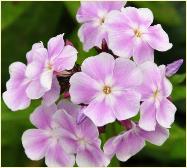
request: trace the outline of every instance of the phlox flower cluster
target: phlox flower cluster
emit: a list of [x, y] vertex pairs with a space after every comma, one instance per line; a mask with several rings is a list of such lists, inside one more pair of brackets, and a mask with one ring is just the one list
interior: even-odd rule
[[[161, 51], [167, 51], [173, 46], [169, 41], [169, 37], [160, 24], [152, 25], [153, 21], [153, 14], [150, 9], [145, 8], [125, 7], [126, 2], [106, 2], [108, 1], [89, 2], [83, 1], [77, 12], [76, 19], [81, 25], [78, 35], [85, 51], [95, 48], [99, 52], [97, 55], [86, 58], [81, 65], [76, 65], [77, 56], [78, 52], [70, 41], [64, 40], [64, 34], [51, 38], [48, 42], [46, 49], [42, 42], [35, 43], [30, 51], [26, 55], [27, 65], [20, 62], [16, 62], [10, 65], [9, 70], [10, 74], [10, 78], [6, 85], [7, 89], [3, 94], [3, 99], [7, 106], [13, 111], [21, 110], [27, 108], [33, 99], [42, 99], [40, 107], [39, 105], [30, 116], [30, 121], [36, 128], [27, 130], [23, 133], [22, 142], [27, 157], [33, 160], [39, 160], [45, 157], [45, 164], [48, 166], [74, 166], [75, 164], [79, 166], [108, 166], [112, 158], [116, 155], [117, 159], [121, 161], [126, 161], [140, 151], [148, 142], [158, 146], [162, 145], [169, 137], [169, 130], [175, 118], [176, 108], [171, 99], [172, 85], [168, 78], [177, 72], [183, 62], [181, 59], [167, 65], [157, 65], [154, 61], [154, 50]], [[109, 138], [106, 142], [101, 143], [100, 134], [105, 134], [105, 128], [110, 123], [116, 123], [124, 127], [123, 131], [114, 136]], [[134, 120], [134, 116], [139, 116], [139, 120]]]

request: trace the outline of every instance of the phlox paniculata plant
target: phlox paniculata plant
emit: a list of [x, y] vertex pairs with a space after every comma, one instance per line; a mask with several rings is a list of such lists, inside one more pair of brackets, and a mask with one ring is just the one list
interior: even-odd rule
[[[45, 157], [45, 162], [47, 166], [72, 166], [76, 164], [79, 166], [108, 166], [114, 155], [121, 161], [126, 161], [141, 150], [145, 146], [146, 141], [159, 146], [163, 144], [169, 137], [169, 129], [174, 121], [176, 108], [171, 99], [172, 85], [168, 78], [176, 73], [182, 64], [184, 60], [178, 60], [166, 65], [157, 65], [154, 61], [154, 50], [161, 51], [167, 51], [173, 46], [169, 41], [169, 37], [160, 24], [152, 25], [153, 21], [153, 16], [152, 11], [146, 8], [125, 7], [125, 2], [106, 2], [82, 2], [77, 12], [76, 19], [81, 25], [78, 35], [85, 51], [95, 48], [99, 54], [85, 59], [81, 65], [76, 65], [77, 55], [78, 52], [70, 41], [64, 39], [64, 34], [57, 35], [49, 40], [46, 47], [42, 42], [33, 44], [32, 49], [26, 53], [27, 65], [20, 62], [12, 63], [9, 68], [10, 78], [7, 83], [7, 89], [3, 94], [3, 99], [8, 107], [13, 111], [24, 109], [28, 107], [33, 99], [42, 99], [40, 107], [39, 105], [30, 116], [30, 121], [35, 127], [24, 132], [22, 138], [22, 143], [27, 157], [33, 160], [39, 160]], [[124, 130], [106, 141], [102, 149], [101, 146], [100, 134], [105, 132], [105, 125], [116, 122], [122, 126]], [[139, 121], [134, 121], [133, 117], [140, 115]]]

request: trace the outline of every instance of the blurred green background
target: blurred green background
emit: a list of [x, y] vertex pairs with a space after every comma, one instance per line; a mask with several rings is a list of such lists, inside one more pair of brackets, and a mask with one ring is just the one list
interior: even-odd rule
[[[1, 69], [1, 88], [4, 93], [6, 82], [9, 79], [8, 68], [11, 63], [15, 61], [21, 61], [26, 63], [25, 55], [31, 48], [32, 44], [41, 41], [43, 41], [45, 45], [49, 39], [58, 34], [65, 33], [65, 37], [71, 40], [79, 52], [77, 62], [80, 64], [86, 57], [97, 54], [93, 49], [89, 53], [82, 52], [82, 45], [77, 36], [77, 31], [80, 25], [76, 21], [75, 17], [77, 9], [80, 5], [80, 2], [20, 2], [22, 1], [8, 2], [1, 2], [1, 30], [2, 34], [1, 45], [2, 50]], [[120, 163], [114, 158], [109, 166], [185, 166], [186, 162], [186, 89], [185, 81], [186, 77], [185, 73], [186, 51], [186, 6], [185, 2], [163, 2], [151, 2], [137, 1], [135, 2], [127, 2], [127, 6], [144, 7], [150, 8], [154, 14], [154, 24], [160, 23], [169, 35], [170, 40], [173, 44], [173, 48], [165, 53], [155, 52], [155, 61], [159, 64], [166, 64], [180, 58], [184, 58], [184, 63], [177, 75], [173, 76], [171, 79], [174, 89], [172, 95], [173, 102], [177, 107], [176, 119], [170, 130], [170, 137], [164, 145], [160, 147], [155, 146], [148, 143], [146, 147], [139, 153], [124, 163]], [[2, 123], [1, 138], [1, 160], [2, 166], [44, 166], [43, 160], [35, 162], [28, 159], [24, 153], [21, 143], [21, 135], [26, 129], [34, 127], [29, 123], [29, 115], [40, 102], [40, 100], [35, 100], [28, 109], [14, 113], [10, 111], [2, 100], [1, 107], [1, 119]], [[109, 137], [118, 132], [120, 128], [115, 124], [107, 126], [106, 135], [101, 135], [102, 139], [105, 140]]]

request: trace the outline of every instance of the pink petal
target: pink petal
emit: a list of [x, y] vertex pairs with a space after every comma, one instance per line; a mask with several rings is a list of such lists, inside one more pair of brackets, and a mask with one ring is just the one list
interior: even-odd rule
[[103, 52], [104, 53], [101, 53], [96, 56], [87, 58], [82, 64], [81, 68], [82, 72], [83, 72], [90, 76], [90, 77], [99, 81], [105, 81], [105, 80], [107, 77], [112, 75], [115, 63], [113, 56], [107, 53]]
[[85, 137], [91, 141], [95, 141], [93, 140], [96, 139], [99, 137], [99, 133], [97, 128], [92, 121], [88, 118], [85, 119], [85, 120], [78, 125], [78, 129], [81, 131], [84, 136]]
[[118, 145], [116, 149], [116, 156], [118, 159], [118, 160], [122, 161], [126, 161], [131, 157], [138, 153], [145, 145], [145, 141], [144, 138], [140, 137], [136, 132], [133, 131], [135, 130], [132, 130], [125, 132], [122, 137], [121, 139], [122, 140], [118, 142]]
[[107, 141], [104, 145], [103, 149], [106, 156], [110, 159], [112, 159], [113, 155], [114, 156], [116, 152], [116, 150], [118, 143], [115, 143], [114, 141], [116, 137], [113, 137], [108, 140]]
[[96, 99], [92, 101], [87, 107], [86, 109], [85, 107], [84, 114], [93, 121], [96, 126], [102, 126], [112, 122], [116, 120], [115, 119], [114, 113], [112, 107], [108, 106], [104, 101], [97, 101]]
[[141, 95], [136, 92], [132, 90], [127, 90], [123, 92], [122, 95], [117, 96], [116, 99], [117, 99], [115, 104], [114, 105], [115, 115], [118, 120], [123, 120], [128, 119], [135, 116], [138, 112], [140, 107], [140, 101]]
[[166, 97], [165, 99], [164, 99], [160, 102], [160, 106], [156, 113], [156, 118], [158, 122], [161, 126], [166, 128], [170, 128], [171, 125], [174, 121], [175, 117], [175, 113], [177, 109], [176, 108]]
[[74, 104], [70, 101], [65, 99], [62, 99], [58, 104], [58, 106], [57, 104], [58, 109], [62, 109], [66, 111], [68, 113], [75, 118], [76, 118], [81, 109], [79, 105]]
[[170, 44], [169, 42], [169, 38], [167, 34], [162, 28], [160, 24], [153, 26], [151, 26], [149, 27], [148, 32], [145, 36], [146, 38], [146, 40], [152, 48], [157, 50], [160, 51], [165, 51], [169, 50], [172, 46], [171, 42]]
[[140, 70], [141, 69], [143, 76], [143, 82], [138, 89], [138, 90], [141, 94], [142, 96], [142, 100], [144, 100], [148, 98], [150, 98], [150, 97], [157, 88], [160, 88], [161, 76], [160, 71], [156, 64], [148, 61], [144, 63], [139, 66]]
[[73, 47], [69, 45], [68, 45], [66, 46], [65, 46], [61, 52], [60, 52], [58, 56], [56, 56], [53, 60], [53, 67], [56, 72], [61, 72], [65, 70], [69, 70], [73, 68], [77, 59], [77, 50]]
[[30, 119], [31, 123], [37, 127], [38, 128], [44, 129], [49, 128], [51, 128], [51, 122], [53, 114], [57, 111], [57, 108], [55, 104], [54, 104], [50, 106], [46, 106], [42, 105], [36, 108], [32, 114], [30, 115]]
[[86, 52], [87, 51], [96, 46], [100, 48], [101, 48], [102, 41], [103, 39], [107, 40], [107, 34], [103, 27], [99, 26], [97, 26], [93, 23], [91, 22], [87, 22], [89, 23], [84, 23], [80, 28], [78, 31], [78, 37], [79, 37], [81, 42], [83, 43], [83, 48]]
[[89, 148], [88, 148], [77, 153], [76, 160], [77, 165], [81, 167], [97, 167], [95, 166], [102, 167], [107, 166], [109, 163], [109, 161], [104, 154], [98, 147], [92, 146], [90, 144]]
[[41, 75], [40, 80], [42, 87], [44, 87], [46, 90], [47, 91], [51, 89], [53, 76], [53, 70], [49, 69], [46, 69], [46, 71], [45, 69]]
[[76, 17], [78, 21], [78, 22], [83, 23], [81, 22], [86, 22], [91, 21], [96, 18], [100, 16], [99, 14], [103, 12], [104, 14], [104, 12], [108, 12], [112, 10], [119, 10], [124, 6], [126, 2], [120, 2], [122, 1], [114, 2], [106, 2], [102, 1], [98, 2], [83, 2], [82, 0], [81, 5], [81, 6], [78, 11]]
[[119, 11], [113, 11], [109, 13], [106, 18], [105, 25], [106, 28], [108, 33], [109, 47], [113, 52], [114, 54], [119, 56], [121, 57], [128, 58], [132, 56], [132, 51], [134, 43], [134, 33], [132, 29], [128, 24], [127, 20], [129, 19]]
[[140, 130], [140, 135], [145, 138], [145, 140], [153, 144], [160, 146], [168, 139], [169, 135], [169, 130], [164, 128], [163, 128], [157, 124], [156, 129], [155, 127], [155, 131], [148, 131]]
[[12, 89], [8, 89], [8, 90], [4, 92], [2, 96], [5, 103], [8, 107], [9, 108], [13, 111], [22, 110], [26, 108], [30, 105], [30, 100], [27, 96], [25, 92], [25, 86], [21, 87]]
[[45, 162], [47, 166], [52, 167], [50, 166], [61, 167], [73, 167], [73, 166], [75, 163], [75, 156], [73, 154], [69, 154], [64, 151], [66, 150], [62, 148], [63, 144], [63, 143], [61, 144], [57, 143], [59, 144], [51, 145], [50, 146], [46, 154], [45, 158]]
[[35, 80], [31, 81], [26, 89], [26, 92], [27, 96], [31, 99], [37, 99], [41, 98], [44, 94], [46, 90], [47, 89], [44, 89], [41, 85], [39, 80]]
[[37, 49], [37, 47], [28, 52], [26, 56], [27, 57], [27, 61], [29, 64], [34, 61], [35, 62], [39, 62], [44, 64], [45, 62], [48, 58], [48, 54], [47, 49], [41, 46], [39, 47]]
[[[139, 68], [136, 68], [136, 64], [132, 61], [128, 59], [122, 58], [117, 58], [115, 61], [115, 65], [114, 69], [113, 76], [115, 79], [115, 84], [120, 87], [123, 88], [127, 88], [137, 86], [141, 84], [142, 82], [142, 74]], [[124, 77], [125, 75], [125, 79]]]
[[156, 124], [156, 111], [155, 107], [154, 102], [150, 101], [151, 100], [147, 100], [145, 101], [141, 104], [140, 111], [140, 117], [139, 124], [140, 128], [141, 128], [147, 131], [151, 131], [155, 130]]
[[59, 34], [61, 35], [58, 35], [52, 38], [48, 41], [48, 50], [49, 58], [56, 56], [58, 56], [62, 51], [64, 47], [64, 40], [63, 38], [64, 34]]
[[167, 97], [170, 96], [173, 88], [171, 83], [168, 79], [164, 77], [161, 84], [162, 88], [162, 91], [161, 89], [163, 96]]
[[32, 49], [28, 52], [27, 52], [26, 56], [28, 64], [29, 62], [30, 64], [33, 60], [32, 56], [33, 52], [33, 50], [36, 50], [40, 48], [44, 48], [44, 46], [42, 42], [37, 42], [39, 43], [36, 43], [32, 45]]
[[9, 67], [9, 70], [10, 78], [19, 79], [20, 79], [20, 80], [24, 78], [25, 76], [26, 65], [20, 62], [16, 62], [12, 63]]
[[25, 74], [29, 79], [35, 79], [40, 75], [38, 74], [42, 73], [42, 71], [44, 66], [45, 65], [39, 62], [34, 61], [30, 63], [27, 65], [27, 66]]
[[58, 81], [56, 77], [53, 77], [52, 86], [51, 85], [51, 90], [50, 90], [44, 94], [42, 98], [43, 98], [43, 101], [42, 102], [47, 105], [49, 106], [50, 105], [54, 103], [56, 102], [54, 101], [57, 101], [60, 95], [60, 86]]
[[22, 143], [25, 150], [25, 152], [28, 158], [30, 158], [32, 160], [39, 160], [43, 158], [46, 152], [48, 145], [48, 138], [42, 130], [38, 129], [30, 129], [26, 131], [25, 131], [22, 136]]
[[76, 126], [76, 119], [74, 118], [68, 113], [62, 109], [61, 109], [57, 111], [54, 116], [54, 121], [60, 125], [63, 130], [61, 131], [65, 133], [64, 134], [63, 136], [67, 137], [67, 136], [72, 138], [73, 139], [77, 138], [75, 136], [77, 124]]
[[89, 76], [82, 72], [76, 72], [70, 79], [70, 87], [69, 92], [71, 97], [71, 101], [74, 103], [78, 104], [83, 103], [89, 103], [95, 96], [96, 92], [96, 88], [95, 88], [97, 84], [95, 80], [89, 77]]
[[138, 64], [140, 64], [144, 62], [149, 61], [154, 62], [154, 51], [149, 45], [146, 41], [140, 40], [142, 41], [139, 41], [137, 42], [133, 51], [133, 57], [134, 61]]

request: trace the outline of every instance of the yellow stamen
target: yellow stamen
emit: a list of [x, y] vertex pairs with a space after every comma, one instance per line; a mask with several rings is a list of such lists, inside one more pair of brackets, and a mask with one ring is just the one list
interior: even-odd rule
[[139, 38], [141, 37], [142, 33], [137, 29], [135, 29], [134, 32], [135, 36]]
[[105, 94], [110, 94], [111, 92], [111, 87], [107, 86], [104, 86], [103, 91]]

